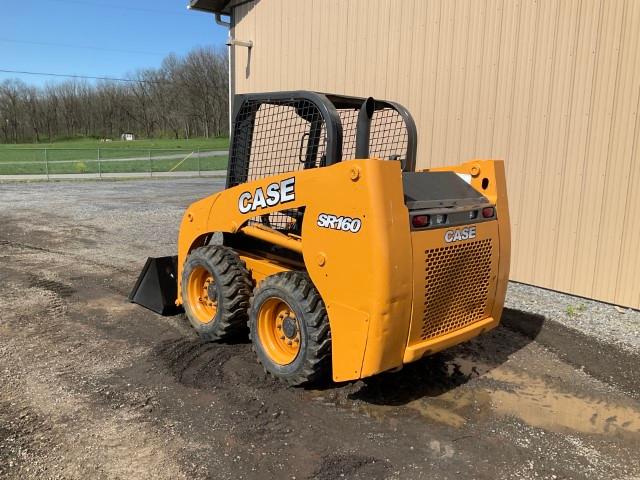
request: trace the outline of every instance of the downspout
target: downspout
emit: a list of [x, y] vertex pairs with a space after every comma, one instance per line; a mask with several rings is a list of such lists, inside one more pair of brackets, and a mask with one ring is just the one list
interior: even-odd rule
[[220, 13], [215, 13], [215, 20], [218, 25], [228, 28], [228, 39], [227, 43], [228, 51], [228, 70], [229, 80], [228, 78], [229, 90], [228, 108], [229, 114], [229, 135], [232, 131], [233, 99], [235, 92], [235, 51], [234, 46], [241, 46], [250, 49], [254, 46], [251, 40], [247, 41], [237, 40], [233, 38], [233, 15], [230, 16], [231, 22], [223, 21]]
[[233, 93], [235, 89], [234, 80], [234, 74], [232, 73], [235, 67], [235, 62], [232, 58], [233, 52], [231, 40], [232, 38], [232, 34], [231, 30], [232, 26], [232, 22], [226, 22], [222, 20], [221, 14], [217, 13], [215, 15], [215, 23], [228, 29], [228, 39], [227, 43], [228, 51], [228, 122], [229, 128], [228, 133], [230, 136], [232, 129], [232, 105]]

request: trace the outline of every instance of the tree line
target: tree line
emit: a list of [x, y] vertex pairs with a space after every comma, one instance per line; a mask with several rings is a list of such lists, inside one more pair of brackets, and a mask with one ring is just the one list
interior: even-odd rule
[[40, 142], [80, 136], [115, 139], [124, 133], [132, 133], [141, 137], [169, 137], [173, 138], [212, 137], [228, 134], [228, 65], [226, 51], [210, 48], [197, 48], [181, 58], [173, 54], [166, 57], [159, 68], [141, 70], [131, 77], [131, 82], [101, 80], [94, 83], [75, 79], [41, 87], [30, 86], [17, 79], [9, 79], [0, 83], [0, 143]]

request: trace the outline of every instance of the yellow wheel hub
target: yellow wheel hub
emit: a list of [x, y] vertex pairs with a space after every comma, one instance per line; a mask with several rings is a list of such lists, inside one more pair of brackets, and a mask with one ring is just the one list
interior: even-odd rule
[[276, 363], [282, 365], [286, 365], [292, 363], [296, 358], [300, 351], [300, 325], [295, 314], [291, 308], [285, 301], [275, 297], [269, 299], [262, 304], [259, 310], [257, 320], [257, 329], [260, 342], [268, 356]]
[[193, 269], [188, 278], [187, 289], [188, 302], [197, 320], [202, 323], [209, 323], [213, 321], [217, 312], [217, 290], [214, 277], [206, 268], [199, 266]]

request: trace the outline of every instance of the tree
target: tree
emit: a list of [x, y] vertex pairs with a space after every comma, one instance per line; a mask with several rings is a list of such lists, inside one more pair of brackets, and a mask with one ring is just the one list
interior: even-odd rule
[[228, 133], [228, 66], [226, 49], [197, 48], [182, 58], [172, 54], [166, 57], [159, 68], [139, 70], [130, 76], [133, 82], [99, 81], [93, 84], [84, 81], [72, 80], [49, 85], [43, 88], [30, 87], [18, 80], [6, 80], [0, 84], [0, 141], [5, 143], [28, 142], [74, 136], [115, 137], [129, 131], [140, 137], [170, 136], [174, 138], [197, 136], [220, 136]]

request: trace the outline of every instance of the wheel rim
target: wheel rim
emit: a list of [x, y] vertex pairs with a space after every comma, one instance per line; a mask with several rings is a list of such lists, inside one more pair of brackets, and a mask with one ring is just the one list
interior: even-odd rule
[[213, 275], [205, 268], [201, 266], [196, 266], [190, 274], [187, 281], [187, 291], [188, 301], [192, 311], [198, 321], [202, 323], [209, 323], [213, 321], [217, 312], [217, 288]]
[[300, 352], [300, 324], [295, 314], [289, 305], [281, 299], [273, 297], [267, 300], [260, 307], [257, 318], [258, 333], [259, 339], [267, 355], [276, 363], [282, 365], [287, 365], [293, 362]]

